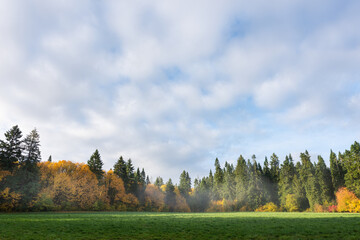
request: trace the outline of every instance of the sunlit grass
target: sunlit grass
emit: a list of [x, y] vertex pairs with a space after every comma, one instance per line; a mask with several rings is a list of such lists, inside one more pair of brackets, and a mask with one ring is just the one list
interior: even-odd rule
[[260, 213], [256, 212], [242, 213], [135, 213], [101, 212], [81, 213], [28, 213], [0, 214], [0, 239], [255, 239], [325, 239], [360, 239], [360, 214], [316, 213]]

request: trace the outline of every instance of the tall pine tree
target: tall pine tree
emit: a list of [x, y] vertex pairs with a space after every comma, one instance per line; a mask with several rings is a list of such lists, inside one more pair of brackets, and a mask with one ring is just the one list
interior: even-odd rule
[[98, 179], [100, 179], [102, 178], [104, 173], [102, 169], [103, 165], [103, 163], [101, 159], [101, 157], [97, 148], [94, 153], [91, 156], [87, 163], [87, 164], [92, 172], [96, 175]]
[[17, 125], [13, 126], [10, 130], [5, 133], [5, 140], [6, 141], [0, 140], [0, 169], [1, 169], [9, 171], [13, 171], [16, 165], [22, 161], [22, 153], [23, 149], [22, 142], [22, 133]]

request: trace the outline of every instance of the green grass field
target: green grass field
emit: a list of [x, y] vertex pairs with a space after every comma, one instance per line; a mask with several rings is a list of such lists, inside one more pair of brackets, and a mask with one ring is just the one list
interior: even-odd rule
[[256, 212], [246, 213], [132, 213], [110, 212], [96, 212], [94, 213], [28, 213], [0, 214], [0, 239], [280, 239], [360, 239], [360, 214], [316, 213], [260, 213]]

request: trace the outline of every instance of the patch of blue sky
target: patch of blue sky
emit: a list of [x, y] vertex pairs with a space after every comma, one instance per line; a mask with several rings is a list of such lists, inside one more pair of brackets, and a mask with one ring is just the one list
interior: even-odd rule
[[185, 73], [177, 66], [170, 66], [162, 68], [162, 72], [164, 75], [167, 81], [169, 81], [174, 82], [183, 80], [187, 79], [187, 77]]

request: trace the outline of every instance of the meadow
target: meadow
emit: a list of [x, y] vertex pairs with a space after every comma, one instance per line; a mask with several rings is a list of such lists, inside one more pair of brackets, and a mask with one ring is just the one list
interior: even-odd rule
[[181, 213], [105, 212], [63, 212], [61, 213], [6, 213], [0, 214], [0, 239], [280, 239], [360, 239], [360, 214], [330, 213], [271, 213], [249, 212], [225, 213]]

